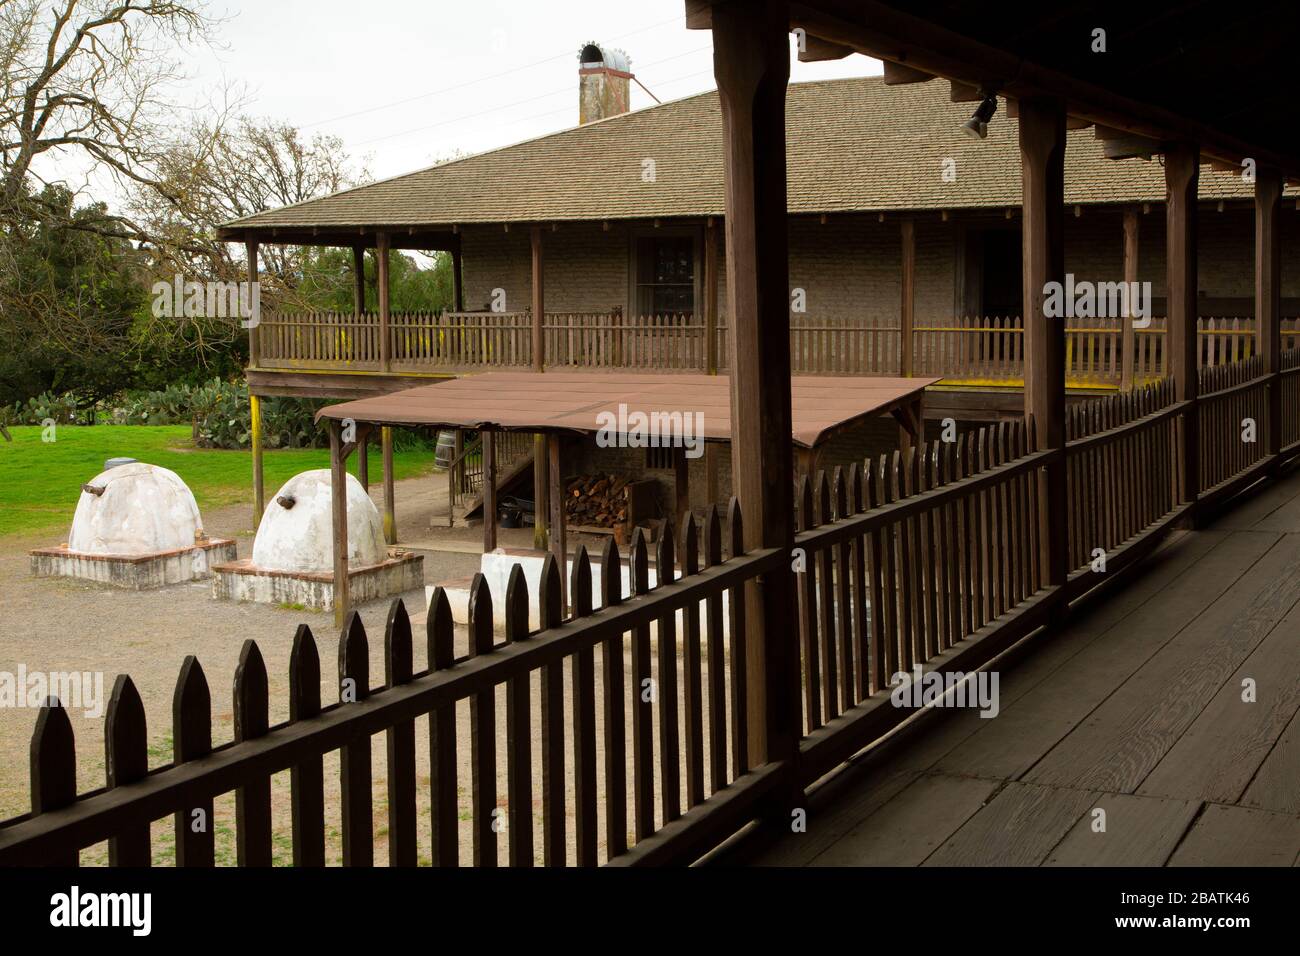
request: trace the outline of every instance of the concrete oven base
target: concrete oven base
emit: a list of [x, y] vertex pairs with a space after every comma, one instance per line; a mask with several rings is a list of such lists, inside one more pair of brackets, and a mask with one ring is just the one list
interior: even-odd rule
[[[326, 572], [289, 572], [259, 567], [248, 560], [241, 560], [213, 566], [213, 594], [216, 598], [259, 603], [296, 605], [330, 611], [334, 605], [333, 575]], [[350, 568], [348, 574], [349, 601], [353, 605], [400, 594], [424, 586], [423, 556], [404, 552], [376, 564]]]
[[146, 590], [208, 578], [213, 565], [234, 560], [237, 556], [236, 542], [231, 539], [207, 538], [189, 548], [138, 555], [110, 555], [71, 551], [65, 546], [29, 551], [33, 576], [72, 578], [132, 590]]

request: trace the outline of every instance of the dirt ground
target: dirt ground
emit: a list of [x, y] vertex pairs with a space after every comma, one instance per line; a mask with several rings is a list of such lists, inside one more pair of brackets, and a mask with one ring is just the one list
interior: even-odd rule
[[[143, 700], [149, 728], [151, 768], [172, 760], [171, 703], [177, 675], [185, 656], [195, 654], [204, 668], [212, 695], [214, 745], [233, 737], [232, 680], [243, 641], [255, 639], [265, 660], [270, 682], [270, 719], [273, 724], [288, 718], [288, 662], [296, 625], [307, 622], [318, 642], [322, 664], [322, 701], [339, 699], [333, 672], [338, 640], [332, 614], [213, 600], [209, 581], [139, 593], [30, 576], [27, 549], [59, 543], [49, 537], [0, 537], [0, 670], [10, 673], [76, 671], [102, 673], [104, 706], [117, 673], [130, 673]], [[469, 576], [479, 568], [479, 528], [446, 528], [446, 480], [434, 476], [398, 482], [395, 496], [400, 544], [424, 553], [426, 583]], [[0, 707], [0, 819], [29, 811], [28, 750], [36, 710]], [[104, 717], [69, 711], [76, 737], [79, 791], [104, 785]], [[204, 513], [208, 533], [236, 538], [241, 558], [252, 553], [252, 508], [248, 503]], [[427, 863], [430, 843], [428, 725], [422, 718], [416, 725], [420, 860]], [[386, 862], [387, 802], [384, 742], [377, 737], [372, 743], [376, 863]], [[289, 773], [273, 777], [274, 852], [277, 865], [291, 862]], [[468, 703], [458, 708], [462, 865], [470, 860]], [[333, 864], [341, 861], [337, 753], [325, 756], [327, 855]], [[541, 862], [540, 676], [535, 674], [532, 688], [534, 844]], [[383, 628], [388, 599], [359, 608], [370, 640], [372, 686], [383, 683]], [[234, 794], [215, 801], [218, 863], [235, 863]], [[401, 597], [416, 620], [415, 668], [424, 669], [427, 660], [423, 638], [424, 593], [415, 589]], [[498, 805], [505, 807], [506, 765], [505, 694], [498, 690]], [[172, 824], [167, 820], [153, 823], [155, 863], [166, 865], [174, 859]], [[501, 545], [531, 547], [532, 529], [502, 530]], [[107, 848], [99, 846], [82, 851], [82, 864], [105, 863]], [[566, 721], [572, 721], [570, 674], [565, 667]], [[569, 816], [572, 820], [573, 754], [568, 753]], [[505, 862], [508, 835], [500, 836], [500, 859]], [[457, 654], [466, 652], [464, 634], [459, 634]], [[571, 821], [567, 829], [572, 860], [574, 836]], [[627, 701], [629, 733], [634, 700]]]

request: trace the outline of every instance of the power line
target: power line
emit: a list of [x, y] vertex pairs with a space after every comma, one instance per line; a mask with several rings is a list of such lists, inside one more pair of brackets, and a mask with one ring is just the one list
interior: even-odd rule
[[[558, 54], [492, 74], [483, 75], [448, 87], [415, 95], [410, 97], [303, 125], [300, 129], [308, 129], [407, 104], [426, 98], [460, 90], [486, 81], [506, 76], [572, 56], [572, 51]], [[670, 19], [613, 37], [612, 40], [617, 41], [674, 23], [681, 22], [683, 17], [675, 17]]]

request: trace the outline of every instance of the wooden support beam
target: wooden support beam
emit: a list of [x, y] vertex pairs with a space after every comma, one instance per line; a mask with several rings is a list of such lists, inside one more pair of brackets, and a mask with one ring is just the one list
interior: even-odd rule
[[[250, 289], [257, 287], [259, 281], [258, 242], [251, 241], [246, 242], [247, 278]], [[249, 335], [249, 366], [257, 369], [260, 365], [260, 332], [257, 324], [251, 322], [248, 329]]]
[[680, 531], [684, 517], [690, 510], [689, 473], [689, 460], [686, 456], [685, 446], [674, 446], [673, 451], [674, 481], [674, 509], [675, 519], [674, 528]]
[[332, 522], [334, 609], [335, 625], [341, 628], [349, 607], [348, 564], [347, 484], [346, 453], [342, 439], [342, 423], [332, 419], [329, 424]]
[[[482, 481], [483, 547], [484, 553], [493, 552], [497, 547], [497, 504], [495, 448], [495, 433], [485, 429], [481, 432], [482, 466]], [[535, 507], [541, 507], [539, 502]]]
[[1037, 523], [1043, 586], [1063, 587], [1068, 574], [1067, 501], [1065, 458], [1065, 338], [1063, 317], [1046, 315], [1045, 305], [1049, 282], [1064, 283], [1064, 164], [1066, 141], [1064, 104], [1057, 100], [1021, 99], [1018, 129], [1022, 171], [1022, 233], [1025, 381], [1025, 416], [1031, 420], [1039, 451], [1062, 450], [1062, 454], [1040, 472]]
[[[1137, 207], [1130, 206], [1123, 209], [1123, 276], [1128, 289], [1134, 289], [1138, 280], [1139, 256], [1139, 217]], [[1132, 301], [1130, 296], [1125, 298], [1128, 304], [1122, 322], [1121, 359], [1121, 391], [1129, 392], [1133, 389], [1135, 348], [1136, 339], [1131, 311]]]
[[[539, 224], [531, 227], [531, 277], [533, 372], [543, 372], [545, 365], [545, 341], [544, 330], [545, 308], [545, 282], [543, 230]], [[547, 500], [547, 476], [548, 470], [545, 437], [538, 433], [534, 438], [534, 548], [541, 551], [547, 548], [547, 520], [545, 504]]]
[[397, 544], [397, 535], [395, 517], [394, 471], [393, 454], [393, 435], [391, 427], [385, 426], [381, 428], [381, 438], [383, 481], [383, 525], [385, 541], [390, 545]]
[[718, 255], [718, 227], [711, 216], [705, 224], [704, 233], [703, 278], [703, 317], [705, 332], [705, 348], [706, 370], [709, 374], [718, 374], [719, 364], [717, 327]]
[[1282, 445], [1281, 357], [1281, 253], [1278, 217], [1280, 211], [1283, 180], [1279, 170], [1262, 166], [1256, 170], [1255, 193], [1255, 305], [1257, 349], [1262, 358], [1265, 373], [1271, 376], [1268, 389], [1268, 424], [1264, 437], [1267, 455], [1278, 456]]
[[[1169, 353], [1167, 367], [1174, 380], [1176, 400], [1189, 403], [1180, 424], [1181, 444], [1177, 470], [1182, 502], [1194, 504], [1199, 494], [1199, 427], [1197, 351], [1198, 287], [1197, 256], [1197, 196], [1199, 172], [1199, 153], [1195, 144], [1171, 144], [1165, 154], [1165, 166], [1167, 223], [1166, 227], [1167, 313], [1166, 347]], [[1192, 524], [1196, 522], [1196, 508], [1190, 508]]]
[[[716, 4], [712, 11], [714, 60], [723, 124], [731, 396], [733, 432], [733, 479], [743, 517], [743, 540], [746, 548], [772, 547], [790, 551], [794, 540], [793, 472], [790, 439], [792, 422], [789, 326], [785, 106], [789, 78], [788, 5], [782, 0]], [[787, 562], [781, 562], [777, 570], [745, 586], [745, 631], [732, 639], [744, 641], [749, 766], [796, 757], [800, 725], [799, 673], [794, 581]], [[769, 806], [769, 812], [788, 814], [790, 808]], [[793, 798], [786, 792], [776, 802]]]
[[911, 377], [914, 373], [915, 264], [915, 222], [909, 218], [900, 221], [902, 275], [901, 280], [900, 325], [900, 374], [904, 377]]
[[381, 366], [384, 371], [391, 371], [390, 295], [389, 262], [390, 236], [382, 232], [376, 235], [376, 274], [379, 320], [380, 352]]
[[[558, 434], [552, 433], [546, 436], [549, 470], [550, 548], [560, 572], [561, 604], [565, 615], [569, 606], [568, 587], [567, 540], [567, 523], [565, 513], [565, 490], [561, 469], [561, 439]], [[541, 510], [542, 504], [539, 500], [537, 510]]]
[[983, 100], [978, 87], [954, 80], [950, 80], [950, 102], [979, 102]]
[[253, 527], [255, 533], [258, 528], [265, 509], [263, 447], [263, 423], [260, 397], [250, 393], [250, 424], [254, 495], [254, 512]]
[[354, 315], [359, 316], [365, 312], [366, 297], [365, 292], [365, 248], [355, 244], [352, 248], [353, 258], [353, 269]]
[[464, 311], [463, 262], [463, 254], [459, 242], [451, 251], [452, 261], [453, 305], [454, 310], [458, 312]]
[[369, 474], [368, 455], [370, 434], [368, 429], [358, 436], [356, 445], [358, 454], [357, 477], [364, 490], [369, 491]]
[[885, 85], [902, 85], [927, 82], [936, 78], [933, 74], [900, 63], [884, 60], [883, 81]]

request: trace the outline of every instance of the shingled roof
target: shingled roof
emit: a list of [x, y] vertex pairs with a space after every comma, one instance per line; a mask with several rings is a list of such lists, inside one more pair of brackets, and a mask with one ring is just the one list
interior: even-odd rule
[[[483, 223], [664, 218], [723, 214], [722, 130], [718, 94], [710, 91], [227, 223], [224, 229], [372, 226], [430, 226]], [[791, 84], [787, 98], [788, 202], [790, 213], [801, 214], [1006, 207], [1020, 204], [1020, 174], [1015, 122], [1001, 103], [986, 140], [973, 140], [959, 129], [973, 105], [949, 102], [948, 85], [940, 82], [886, 87], [880, 76]], [[1163, 170], [1156, 160], [1107, 160], [1091, 129], [1069, 132], [1065, 192], [1067, 204], [1105, 204], [1164, 200]], [[1199, 193], [1203, 199], [1247, 199], [1254, 189], [1237, 174], [1202, 168]], [[956, 181], [944, 182], [941, 173], [945, 158], [956, 161]], [[643, 163], [654, 159], [655, 181], [643, 182]]]

